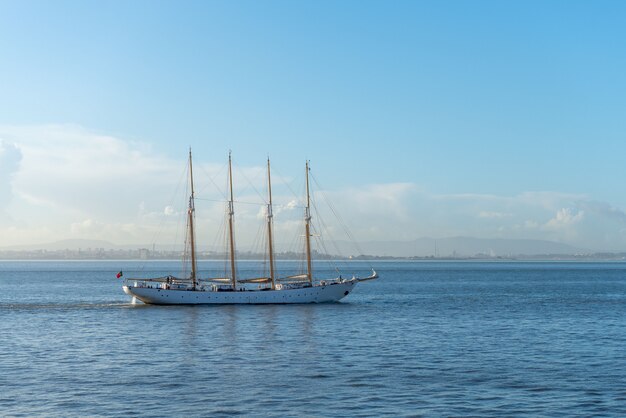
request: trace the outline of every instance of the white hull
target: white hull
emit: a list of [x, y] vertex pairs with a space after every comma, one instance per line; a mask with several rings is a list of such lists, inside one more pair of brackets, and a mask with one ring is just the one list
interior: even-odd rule
[[353, 279], [339, 283], [324, 285], [317, 285], [306, 288], [275, 290], [220, 291], [204, 290], [180, 290], [132, 286], [130, 282], [122, 287], [125, 293], [138, 299], [147, 304], [166, 305], [173, 305], [184, 304], [188, 305], [203, 304], [295, 304], [336, 302], [348, 295], [357, 284], [357, 280]]

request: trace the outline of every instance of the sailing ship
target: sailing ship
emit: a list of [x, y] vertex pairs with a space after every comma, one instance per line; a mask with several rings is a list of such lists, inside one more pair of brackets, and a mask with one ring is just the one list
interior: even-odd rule
[[184, 304], [192, 305], [199, 304], [293, 304], [337, 302], [351, 293], [359, 282], [376, 279], [380, 276], [372, 269], [371, 275], [361, 278], [354, 276], [349, 279], [338, 277], [327, 279], [314, 279], [313, 272], [311, 241], [311, 199], [309, 185], [309, 161], [306, 162], [306, 203], [304, 214], [306, 269], [305, 273], [279, 278], [276, 271], [273, 238], [273, 219], [270, 162], [268, 157], [267, 168], [268, 200], [266, 213], [269, 272], [268, 277], [241, 279], [237, 277], [234, 229], [234, 208], [232, 162], [230, 152], [228, 162], [228, 178], [229, 198], [227, 205], [228, 250], [230, 266], [230, 277], [214, 278], [201, 278], [198, 274], [194, 227], [195, 221], [195, 197], [191, 149], [188, 156], [190, 192], [187, 211], [187, 238], [190, 249], [190, 273], [188, 277], [179, 278], [171, 275], [152, 278], [125, 278], [123, 284], [123, 292], [147, 304], [165, 305]]

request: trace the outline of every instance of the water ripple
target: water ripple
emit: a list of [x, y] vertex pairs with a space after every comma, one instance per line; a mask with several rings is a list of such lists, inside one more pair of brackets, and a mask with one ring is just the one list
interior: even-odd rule
[[0, 266], [0, 336], [0, 412], [7, 416], [317, 416], [324, 417], [347, 416], [626, 416], [626, 364], [623, 360], [626, 332], [626, 269], [615, 264], [576, 265], [552, 263], [533, 264], [505, 263], [389, 263], [379, 270], [384, 279], [360, 285], [345, 303], [325, 305], [271, 306], [157, 307], [131, 303], [121, 291], [119, 281], [110, 280], [109, 264], [73, 263], [65, 271], [61, 265]]

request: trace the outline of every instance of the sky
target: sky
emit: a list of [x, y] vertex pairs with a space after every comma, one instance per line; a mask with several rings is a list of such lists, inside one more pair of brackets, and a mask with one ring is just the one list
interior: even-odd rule
[[[221, 175], [230, 149], [237, 167], [239, 200], [254, 197], [264, 180], [247, 178], [261, 173], [268, 154], [287, 185], [303, 179], [304, 161], [309, 160], [317, 180], [358, 241], [399, 240], [461, 236], [551, 240], [593, 250], [626, 251], [626, 3], [619, 1], [261, 1], [0, 1], [0, 248], [70, 239], [101, 239], [122, 245], [174, 240], [175, 210], [171, 198], [179, 186], [190, 146], [208, 185]], [[259, 212], [242, 204], [237, 210], [240, 242], [253, 241]], [[206, 208], [197, 210], [204, 236], [215, 234], [214, 217], [223, 215], [215, 204], [216, 193], [206, 191]], [[285, 188], [277, 194], [283, 208], [295, 208], [293, 195]]]

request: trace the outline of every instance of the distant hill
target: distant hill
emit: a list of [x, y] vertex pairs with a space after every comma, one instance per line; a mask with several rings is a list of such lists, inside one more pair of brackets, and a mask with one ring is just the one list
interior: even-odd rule
[[[478, 255], [501, 256], [554, 254], [570, 255], [594, 253], [593, 250], [574, 247], [563, 243], [541, 240], [517, 239], [490, 239], [466, 237], [436, 238], [421, 238], [410, 241], [371, 241], [358, 243], [358, 250], [353, 243], [345, 241], [326, 242], [326, 250], [332, 255], [353, 256], [366, 255], [402, 257], [426, 257], [430, 256], [443, 257], [465, 257]], [[2, 251], [12, 250], [16, 251], [43, 250], [53, 251], [64, 250], [92, 249], [101, 248], [105, 250], [126, 250], [153, 247], [147, 244], [127, 245], [117, 245], [105, 240], [68, 239], [45, 244], [4, 247], [0, 247]], [[156, 249], [163, 250], [170, 250], [179, 249], [180, 245], [167, 248], [159, 244]], [[238, 251], [247, 251], [246, 246], [240, 246]], [[276, 244], [279, 251], [283, 251], [280, 244]], [[200, 247], [200, 251], [210, 249]]]
[[[425, 257], [430, 256], [445, 257], [458, 256], [456, 257], [473, 256], [480, 254], [491, 256], [535, 255], [544, 254], [561, 254], [565, 255], [586, 254], [593, 252], [592, 250], [579, 248], [565, 244], [551, 241], [523, 239], [490, 239], [467, 237], [453, 237], [440, 239], [428, 238], [421, 238], [410, 241], [369, 241], [358, 244], [361, 253], [369, 255], [405, 257]], [[345, 241], [339, 241], [327, 246], [330, 252], [336, 247], [344, 255], [359, 255], [354, 245]]]
[[91, 248], [102, 248], [106, 250], [120, 248], [120, 247], [108, 241], [102, 240], [72, 239], [66, 239], [49, 243], [45, 243], [28, 245], [23, 245], [0, 247], [0, 250], [15, 250], [20, 251], [35, 250], [39, 250], [43, 249], [51, 251], [68, 249], [72, 250], [82, 248], [82, 249]]

